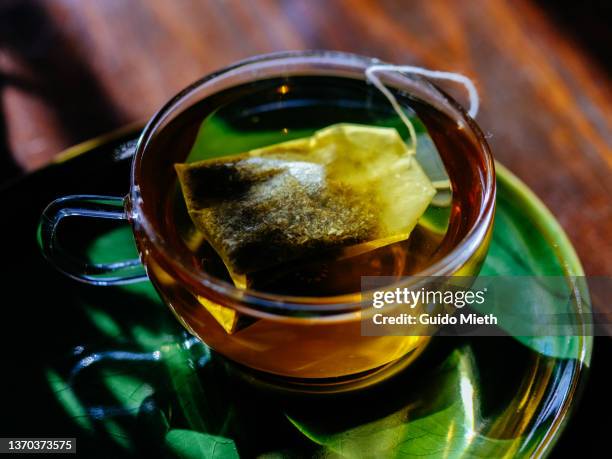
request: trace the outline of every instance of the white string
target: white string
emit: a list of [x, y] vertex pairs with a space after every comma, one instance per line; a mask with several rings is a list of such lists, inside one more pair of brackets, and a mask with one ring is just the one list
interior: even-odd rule
[[365, 71], [366, 78], [378, 89], [382, 92], [389, 101], [393, 108], [407, 128], [411, 139], [412, 147], [416, 153], [417, 143], [417, 139], [415, 130], [411, 122], [402, 109], [394, 95], [391, 92], [380, 80], [375, 72], [388, 71], [395, 71], [422, 75], [430, 78], [448, 80], [462, 84], [466, 89], [468, 93], [470, 106], [467, 114], [474, 119], [477, 115], [479, 107], [479, 98], [478, 93], [474, 84], [469, 78], [461, 74], [451, 72], [435, 71], [415, 66], [381, 65], [370, 65]]

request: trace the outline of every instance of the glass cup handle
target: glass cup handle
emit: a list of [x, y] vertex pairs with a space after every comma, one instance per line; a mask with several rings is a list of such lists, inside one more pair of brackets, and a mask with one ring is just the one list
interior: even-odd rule
[[39, 240], [43, 254], [57, 269], [72, 278], [85, 283], [96, 285], [118, 285], [139, 282], [147, 279], [146, 273], [142, 264], [138, 258], [134, 259], [102, 264], [89, 263], [74, 256], [61, 248], [57, 238], [59, 224], [64, 218], [73, 217], [99, 218], [117, 220], [128, 220], [124, 205], [124, 198], [120, 197], [89, 195], [74, 195], [57, 199], [48, 205], [42, 214], [39, 229]]

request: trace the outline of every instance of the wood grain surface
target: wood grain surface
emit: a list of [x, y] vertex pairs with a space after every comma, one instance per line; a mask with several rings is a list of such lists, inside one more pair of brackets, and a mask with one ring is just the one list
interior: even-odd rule
[[[612, 274], [612, 109], [608, 53], [590, 53], [589, 44], [555, 19], [554, 2], [479, 0], [380, 1], [356, 0], [251, 1], [247, 0], [170, 1], [162, 0], [3, 0], [0, 4], [0, 83], [2, 107], [0, 118], [0, 180], [43, 166], [65, 147], [133, 121], [146, 119], [175, 92], [207, 72], [254, 54], [291, 49], [321, 48], [351, 51], [391, 61], [465, 73], [476, 81], [483, 102], [477, 120], [487, 134], [495, 156], [533, 188], [558, 218], [572, 239], [589, 274]], [[448, 88], [460, 100], [466, 100], [460, 89]]]

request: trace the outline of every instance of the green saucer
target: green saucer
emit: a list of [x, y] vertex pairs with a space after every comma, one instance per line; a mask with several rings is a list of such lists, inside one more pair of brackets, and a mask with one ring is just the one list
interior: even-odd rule
[[[37, 219], [46, 203], [59, 196], [76, 193], [126, 194], [130, 158], [116, 153], [119, 146], [135, 138], [137, 130], [130, 130], [70, 150], [54, 165], [2, 191], [0, 203], [18, 219], [9, 235], [18, 264], [5, 283], [9, 299], [27, 295], [29, 307], [11, 308], [3, 330], [14, 344], [9, 363], [24, 365], [4, 414], [12, 418], [15, 432], [46, 432], [47, 436], [77, 437], [77, 449], [87, 457], [125, 457], [135, 455], [189, 458], [279, 457], [538, 457], [549, 452], [561, 432], [576, 397], [577, 389], [589, 363], [592, 346], [591, 337], [516, 337], [436, 338], [420, 359], [401, 374], [370, 389], [348, 394], [311, 396], [281, 395], [259, 390], [234, 376], [232, 367], [183, 330], [148, 282], [121, 287], [105, 288], [82, 285], [61, 276], [41, 259], [35, 239]], [[532, 192], [505, 168], [498, 164], [498, 203], [493, 238], [483, 275], [583, 275], [581, 264], [559, 224]], [[72, 241], [97, 261], [119, 260], [136, 255], [130, 230], [127, 226], [100, 226], [94, 236], [78, 225], [68, 230]], [[19, 321], [27, 326], [11, 326]]]

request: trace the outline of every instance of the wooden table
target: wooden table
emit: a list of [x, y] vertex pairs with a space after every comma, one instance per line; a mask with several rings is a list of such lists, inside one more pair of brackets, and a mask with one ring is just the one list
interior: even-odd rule
[[[575, 244], [588, 274], [612, 274], [612, 133], [612, 97], [607, 70], [564, 32], [547, 11], [529, 1], [464, 0], [396, 1], [336, 0], [271, 1], [227, 0], [190, 1], [48, 0], [4, 0], [0, 9], [0, 78], [4, 119], [0, 119], [0, 148], [6, 151], [0, 159], [0, 179], [16, 175], [20, 169], [31, 170], [44, 165], [63, 148], [136, 120], [144, 120], [179, 89], [206, 73], [244, 57], [277, 50], [323, 48], [351, 51], [388, 60], [465, 73], [475, 80], [483, 101], [478, 121], [487, 134], [495, 156], [528, 183], [553, 211]], [[460, 89], [448, 88], [461, 100], [466, 100]]]

